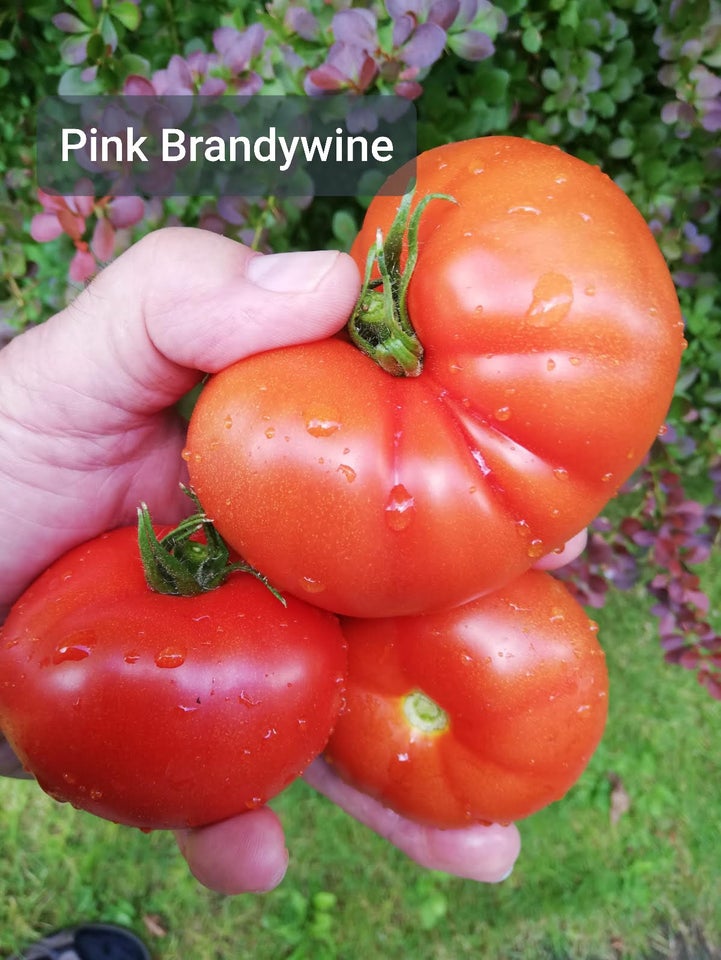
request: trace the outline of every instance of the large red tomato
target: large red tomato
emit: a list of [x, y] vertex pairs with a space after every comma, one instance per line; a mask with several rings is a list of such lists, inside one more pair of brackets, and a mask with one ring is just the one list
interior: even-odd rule
[[285, 608], [255, 577], [235, 571], [222, 585], [198, 596], [170, 596], [151, 591], [146, 585], [134, 528], [122, 528], [76, 548], [54, 563], [15, 604], [0, 634], [0, 727], [24, 764], [49, 794], [108, 819], [145, 828], [173, 828], [211, 823], [265, 802], [295, 779], [324, 747], [340, 706], [345, 669], [345, 645], [335, 617], [289, 597]]
[[416, 617], [342, 621], [349, 647], [349, 673], [346, 703], [325, 754], [343, 777], [405, 816], [439, 827], [460, 827], [474, 821], [503, 822], [524, 818], [563, 796], [584, 770], [603, 733], [607, 710], [607, 678], [604, 655], [597, 641], [596, 627], [562, 585], [548, 574], [530, 571], [506, 588], [448, 612]]
[[[191, 419], [186, 453], [192, 485], [225, 538], [280, 588], [328, 609], [355, 616], [409, 614], [461, 603], [507, 583], [584, 527], [639, 464], [657, 434], [669, 406], [683, 344], [683, 324], [669, 271], [646, 223], [621, 190], [599, 170], [554, 148], [522, 139], [495, 137], [442, 146], [418, 157], [415, 201], [439, 190], [454, 198], [427, 201], [417, 224], [417, 261], [408, 285], [397, 273], [405, 261], [408, 234], [390, 272], [396, 288], [392, 299], [390, 282], [366, 295], [358, 316], [377, 319], [385, 298], [402, 305], [425, 351], [419, 376], [392, 376], [344, 338], [274, 351], [244, 360], [210, 379]], [[373, 201], [352, 252], [362, 267], [379, 230], [388, 238], [398, 199], [380, 196]]]

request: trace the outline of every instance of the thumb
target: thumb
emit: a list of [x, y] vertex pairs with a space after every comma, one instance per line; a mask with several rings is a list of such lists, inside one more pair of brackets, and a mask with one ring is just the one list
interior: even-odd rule
[[[199, 371], [213, 373], [235, 361], [273, 347], [309, 342], [336, 333], [348, 318], [359, 291], [360, 279], [352, 258], [335, 250], [261, 255], [230, 239], [195, 228], [166, 228], [146, 235], [107, 268], [59, 315], [17, 339], [22, 342], [23, 380], [31, 390], [36, 386], [47, 393], [48, 383], [71, 383], [74, 398], [70, 417], [85, 429], [98, 418], [98, 402], [102, 403], [109, 421], [102, 428], [119, 427], [129, 411], [144, 417], [174, 404], [201, 377]], [[15, 349], [3, 351], [8, 364], [21, 349], [19, 341], [8, 345]]]
[[[260, 255], [233, 241], [203, 231], [183, 228], [158, 231], [134, 247], [134, 260], [153, 277], [142, 297], [142, 309], [147, 333], [161, 354], [181, 365], [212, 373], [243, 357], [271, 348], [321, 339], [337, 331], [347, 319], [359, 292], [359, 278], [356, 266], [349, 256], [331, 250]], [[135, 269], [135, 263], [128, 263], [128, 270]]]

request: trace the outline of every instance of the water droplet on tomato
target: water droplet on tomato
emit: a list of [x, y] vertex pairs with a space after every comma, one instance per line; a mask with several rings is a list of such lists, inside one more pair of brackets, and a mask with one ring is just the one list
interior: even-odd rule
[[557, 184], [562, 184], [568, 181], [565, 175], [559, 175], [554, 178], [554, 182]]
[[497, 409], [494, 413], [495, 418], [499, 421], [504, 422], [510, 419], [511, 415], [511, 409], [507, 406], [502, 406]]
[[669, 429], [667, 424], [663, 424], [658, 428], [657, 436], [660, 438], [667, 434]]
[[130, 650], [124, 654], [124, 661], [129, 664], [133, 664], [137, 662], [140, 658], [140, 653], [134, 650]]
[[553, 474], [556, 479], [561, 480], [568, 480], [568, 471], [562, 467], [558, 467], [553, 469]]
[[187, 462], [191, 460], [192, 454], [191, 450], [188, 448], [184, 448], [181, 453], [182, 459]]
[[573, 289], [571, 281], [565, 275], [549, 272], [542, 275], [534, 287], [532, 302], [526, 314], [526, 318], [531, 325], [538, 327], [550, 327], [560, 322], [567, 316], [573, 301]]
[[585, 212], [581, 211], [579, 211], [579, 215], [582, 220], [587, 223], [591, 223], [592, 219], [591, 215]]
[[551, 358], [549, 358], [546, 363], [546, 368], [549, 372], [553, 371], [556, 367], [556, 361]]
[[89, 795], [90, 799], [97, 802], [101, 800], [103, 796], [103, 791], [97, 788], [91, 788], [89, 791]]
[[[483, 475], [486, 476], [490, 474], [491, 470], [490, 466], [488, 465], [480, 451], [476, 449], [471, 449], [471, 454], [474, 460], [479, 467]], [[475, 487], [471, 489], [475, 490]]]
[[476, 165], [471, 165], [468, 169], [472, 175], [479, 175], [484, 172], [484, 168], [480, 166]]
[[557, 607], [553, 607], [551, 611], [550, 622], [562, 622], [566, 619], [562, 609]]
[[539, 539], [532, 539], [528, 546], [527, 554], [530, 559], [538, 559], [543, 556], [546, 551], [543, 541]]
[[403, 484], [396, 484], [391, 490], [385, 506], [385, 516], [387, 525], [393, 530], [402, 531], [408, 528], [414, 519], [416, 509], [414, 497], [409, 492]]
[[529, 205], [524, 205], [522, 204], [513, 206], [508, 209], [508, 214], [519, 213], [525, 213], [535, 215], [537, 216], [541, 214], [541, 210], [536, 207]]
[[573, 366], [580, 366], [582, 362], [581, 358], [574, 356], [569, 358], [569, 363]]
[[337, 468], [337, 472], [339, 472], [344, 476], [348, 483], [352, 483], [356, 478], [356, 472], [353, 468], [346, 464], [340, 464]]
[[307, 576], [301, 578], [300, 583], [301, 588], [306, 592], [312, 594], [320, 593], [325, 590], [325, 584], [318, 580]]
[[601, 480], [602, 483], [609, 483], [613, 478], [613, 473], [609, 472], [602, 475]]
[[329, 437], [340, 429], [340, 424], [336, 420], [324, 417], [312, 417], [307, 420], [306, 425], [307, 432], [315, 437]]
[[180, 666], [184, 663], [186, 655], [186, 651], [178, 647], [168, 646], [160, 651], [155, 657], [155, 665], [161, 668], [175, 668]]
[[65, 644], [57, 648], [54, 653], [52, 659], [53, 664], [59, 664], [70, 661], [80, 661], [88, 657], [91, 652], [91, 647], [87, 644]]
[[233, 421], [232, 417], [228, 414], [224, 419], [224, 423], [223, 424], [225, 429], [231, 429], [233, 425]]
[[473, 309], [473, 314], [476, 318], [480, 318], [483, 314], [484, 308], [482, 304], [477, 304]]
[[268, 427], [265, 431], [265, 435], [268, 439], [272, 439], [275, 435], [275, 431], [276, 432], [274, 427]]
[[594, 296], [596, 293], [596, 288], [594, 284], [588, 284], [585, 288], [584, 293], [588, 296]]

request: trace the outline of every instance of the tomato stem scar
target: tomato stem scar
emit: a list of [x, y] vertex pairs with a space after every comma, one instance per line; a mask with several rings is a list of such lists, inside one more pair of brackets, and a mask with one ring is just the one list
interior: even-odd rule
[[446, 731], [450, 725], [449, 717], [445, 710], [420, 690], [416, 690], [404, 697], [403, 702], [403, 711], [406, 718], [413, 727], [427, 734], [438, 734]]

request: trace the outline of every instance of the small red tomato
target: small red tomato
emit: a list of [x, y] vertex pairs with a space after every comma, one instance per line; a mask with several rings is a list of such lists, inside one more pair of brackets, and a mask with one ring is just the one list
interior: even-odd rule
[[416, 617], [341, 621], [349, 646], [349, 676], [345, 707], [325, 754], [345, 779], [406, 817], [438, 827], [460, 827], [472, 822], [506, 822], [524, 818], [563, 796], [584, 770], [603, 733], [607, 711], [607, 677], [604, 655], [596, 639], [596, 627], [562, 584], [545, 573], [531, 571], [496, 593], [446, 612]]
[[121, 528], [74, 549], [55, 562], [16, 602], [0, 634], [0, 727], [22, 761], [49, 794], [112, 821], [147, 828], [174, 828], [212, 823], [264, 803], [292, 782], [324, 747], [341, 704], [346, 662], [345, 644], [336, 618], [290, 597], [286, 607], [255, 577], [236, 570], [219, 586], [197, 596], [169, 596], [147, 588], [134, 528]]

